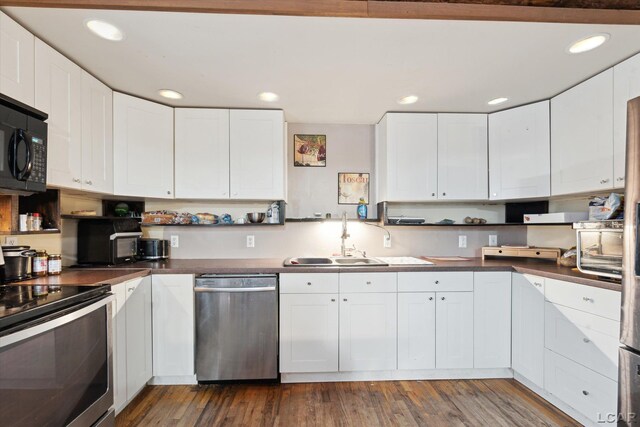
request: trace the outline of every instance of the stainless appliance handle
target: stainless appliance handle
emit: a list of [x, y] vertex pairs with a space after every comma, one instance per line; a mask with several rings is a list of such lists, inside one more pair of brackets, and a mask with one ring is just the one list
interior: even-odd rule
[[92, 304], [81, 309], [52, 320], [14, 333], [0, 338], [0, 348], [6, 347], [15, 343], [32, 337], [45, 332], [49, 331], [76, 320], [111, 303], [111, 302], [115, 300], [115, 295], [108, 295], [108, 296]]
[[211, 288], [195, 287], [193, 292], [200, 293], [225, 293], [227, 292], [232, 293], [255, 292], [260, 292], [275, 291], [277, 287], [264, 287], [242, 288]]
[[115, 233], [110, 235], [110, 240], [115, 240], [116, 238], [125, 237], [142, 237], [143, 232], [123, 232], [121, 233]]

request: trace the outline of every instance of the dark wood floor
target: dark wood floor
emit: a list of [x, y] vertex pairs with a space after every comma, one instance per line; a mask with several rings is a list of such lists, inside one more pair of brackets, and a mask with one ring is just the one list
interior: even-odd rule
[[116, 426], [214, 426], [231, 425], [254, 426], [405, 426], [580, 426], [576, 422], [514, 380], [457, 380], [453, 381], [408, 381], [295, 384], [247, 384], [192, 386], [148, 386], [117, 418]]

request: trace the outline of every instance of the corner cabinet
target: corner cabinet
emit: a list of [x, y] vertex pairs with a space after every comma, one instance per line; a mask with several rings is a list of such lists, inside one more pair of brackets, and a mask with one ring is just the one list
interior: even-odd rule
[[613, 69], [609, 69], [551, 99], [551, 187], [552, 195], [560, 195], [612, 189], [613, 185]]
[[489, 200], [502, 200], [541, 197], [548, 197], [550, 193], [550, 101], [544, 101], [495, 113], [489, 115]]
[[129, 196], [162, 198], [173, 199], [173, 188], [174, 166], [173, 162], [174, 120], [173, 108], [117, 92], [113, 96], [114, 156], [114, 194]]
[[35, 36], [2, 12], [0, 12], [0, 93], [6, 95], [30, 106], [35, 106], [34, 75], [35, 70], [34, 57]]
[[630, 100], [640, 96], [640, 54], [639, 54], [617, 65], [613, 69], [614, 77], [614, 103], [613, 107], [614, 125], [614, 152], [613, 156], [614, 164], [614, 187], [621, 188], [625, 186], [625, 177], [627, 114], [627, 102]]
[[286, 173], [284, 133], [284, 112], [280, 110], [230, 110], [230, 198], [235, 199], [262, 200], [281, 200], [286, 198]]

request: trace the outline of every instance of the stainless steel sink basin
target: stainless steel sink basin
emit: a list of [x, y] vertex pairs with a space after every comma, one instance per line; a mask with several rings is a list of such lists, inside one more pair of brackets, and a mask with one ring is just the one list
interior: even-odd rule
[[377, 266], [387, 266], [388, 264], [375, 258], [355, 257], [329, 257], [325, 258], [321, 257], [295, 257], [286, 259], [284, 263], [285, 267], [343, 267], [352, 266], [356, 267]]

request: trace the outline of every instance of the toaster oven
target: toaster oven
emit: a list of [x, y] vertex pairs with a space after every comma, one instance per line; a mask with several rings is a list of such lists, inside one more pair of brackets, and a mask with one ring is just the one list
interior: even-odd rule
[[624, 220], [607, 220], [603, 221], [584, 221], [572, 224], [576, 232], [577, 248], [577, 267], [583, 273], [612, 278], [621, 279], [622, 273], [623, 240]]

